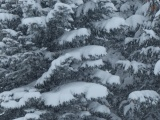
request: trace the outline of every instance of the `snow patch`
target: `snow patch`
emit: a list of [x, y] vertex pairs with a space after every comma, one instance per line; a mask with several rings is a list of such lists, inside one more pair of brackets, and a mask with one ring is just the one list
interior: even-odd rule
[[15, 15], [7, 13], [0, 13], [0, 21], [7, 21], [5, 20], [10, 21], [11, 21], [20, 17], [17, 16], [19, 15]]
[[160, 10], [158, 10], [158, 11], [155, 15], [155, 17], [158, 17], [160, 14]]
[[7, 33], [14, 37], [17, 36], [18, 32], [14, 31], [16, 30], [8, 29], [2, 29], [3, 34], [4, 33]]
[[123, 12], [130, 10], [131, 7], [130, 6], [127, 2], [125, 3], [120, 7], [120, 11]]
[[93, 11], [97, 8], [97, 4], [95, 2], [89, 1], [84, 4], [80, 5], [77, 9], [76, 13], [76, 17], [80, 17], [82, 13], [85, 15], [87, 14], [89, 10]]
[[148, 2], [146, 3], [136, 11], [136, 14], [142, 15], [146, 16], [148, 11], [150, 7], [150, 3]]
[[92, 77], [96, 77], [100, 79], [100, 81], [102, 84], [106, 84], [107, 83], [113, 85], [111, 84], [115, 84], [119, 85], [120, 83], [120, 77], [115, 75], [113, 75], [107, 71], [102, 71], [104, 70], [96, 69], [98, 70], [94, 70]]
[[134, 74], [138, 73], [139, 69], [140, 71], [146, 68], [147, 66], [144, 64], [140, 62], [132, 61], [131, 62], [128, 60], [120, 60], [116, 62], [118, 63], [116, 64], [121, 64], [124, 68], [125, 72], [126, 71], [130, 68], [132, 68], [134, 72]]
[[0, 42], [0, 48], [2, 48], [6, 47], [6, 44], [4, 42]]
[[135, 91], [129, 94], [128, 99], [135, 100], [139, 100], [141, 102], [147, 102], [148, 101], [153, 103], [154, 104], [160, 99], [160, 95], [155, 91], [151, 90], [142, 90], [140, 91]]
[[109, 11], [117, 11], [117, 9], [112, 2], [109, 2], [105, 3], [102, 7], [102, 8], [109, 9], [111, 10]]
[[156, 75], [160, 75], [160, 61], [159, 59], [155, 65], [154, 70], [154, 74]]
[[83, 111], [79, 113], [78, 112], [78, 116], [80, 116], [80, 118], [86, 117], [87, 116], [91, 116], [91, 113], [87, 111]]
[[128, 37], [126, 38], [125, 39], [125, 44], [129, 44], [129, 43], [134, 41], [136, 38]]
[[144, 16], [140, 15], [134, 15], [130, 16], [130, 17], [126, 19], [126, 23], [134, 30], [139, 26], [137, 25], [142, 25], [143, 23], [146, 19]]
[[94, 112], [105, 113], [110, 114], [111, 113], [109, 108], [107, 106], [103, 105], [101, 105], [101, 104], [97, 102], [93, 102], [89, 104], [89, 107], [90, 111]]
[[75, 99], [77, 98], [73, 96], [75, 95], [79, 95], [84, 94], [86, 99], [90, 100], [92, 98], [96, 98], [94, 99], [105, 97], [109, 94], [108, 93], [107, 88], [101, 85], [93, 83], [81, 82], [75, 82], [73, 83], [69, 83], [61, 86], [56, 89], [55, 89], [52, 91], [44, 93], [42, 93], [42, 98], [44, 99], [45, 105], [52, 106], [57, 106], [62, 104], [66, 102], [68, 102], [74, 99]]
[[37, 24], [42, 26], [46, 26], [46, 17], [44, 16], [40, 16], [42, 17], [34, 17], [26, 18], [22, 19], [22, 24], [25, 25], [29, 26], [29, 25], [33, 24]]
[[4, 9], [0, 9], [0, 13], [8, 13], [8, 11]]
[[128, 25], [124, 19], [120, 17], [112, 17], [111, 19], [99, 21], [100, 22], [94, 22], [94, 26], [96, 29], [105, 31], [109, 33], [111, 31], [109, 30], [119, 29], [123, 27], [121, 26], [128, 26]]
[[157, 55], [160, 51], [160, 47], [156, 47], [150, 46], [146, 48], [142, 48], [140, 52], [140, 54], [148, 55], [148, 53], [151, 53], [151, 57], [152, 56], [156, 53]]
[[83, 59], [81, 58], [90, 59], [92, 57], [97, 58], [98, 60], [99, 56], [106, 55], [107, 53], [106, 54], [106, 49], [103, 47], [102, 46], [90, 45], [91, 46], [87, 46], [79, 48], [72, 49], [71, 51], [66, 51], [67, 53], [63, 55], [52, 61], [51, 66], [47, 72], [46, 72], [37, 80], [36, 85], [42, 84], [48, 79], [46, 78], [50, 78], [50, 76], [54, 74], [54, 70], [56, 70], [57, 66], [61, 66], [63, 62], [67, 61], [66, 60], [71, 58], [71, 60], [76, 59], [81, 61]]
[[83, 36], [87, 37], [91, 35], [89, 34], [91, 34], [89, 29], [84, 28], [80, 28], [80, 29], [69, 31], [65, 32], [58, 40], [60, 45], [61, 43], [61, 45], [64, 44], [66, 42], [71, 42], [77, 37]]
[[37, 99], [41, 97], [41, 94], [38, 92], [37, 91], [34, 87], [33, 89], [33, 85], [36, 83], [34, 82], [30, 84], [19, 88], [14, 89], [10, 91], [7, 91], [0, 93], [0, 102], [1, 100], [0, 106], [6, 108], [14, 109], [15, 108], [19, 108], [25, 106], [26, 102], [30, 99], [32, 98]]
[[17, 118], [12, 120], [25, 120], [32, 119], [36, 120], [40, 118], [40, 114], [41, 115], [45, 113], [45, 111], [34, 111], [30, 113], [28, 113], [23, 117]]
[[[54, 5], [54, 9], [49, 12], [46, 18], [46, 21], [49, 22], [51, 18], [54, 18], [54, 14], [57, 12], [61, 13], [62, 12], [63, 14], [64, 10], [59, 9], [62, 8], [66, 8], [68, 13], [70, 14], [75, 12], [73, 11], [71, 6], [70, 5], [58, 2]], [[67, 16], [67, 19], [72, 21], [74, 20], [70, 17], [72, 16]]]
[[159, 38], [153, 30], [150, 30], [144, 29], [144, 31], [141, 35], [139, 39], [138, 38], [139, 45], [141, 45], [147, 41], [153, 38], [156, 40], [159, 40]]

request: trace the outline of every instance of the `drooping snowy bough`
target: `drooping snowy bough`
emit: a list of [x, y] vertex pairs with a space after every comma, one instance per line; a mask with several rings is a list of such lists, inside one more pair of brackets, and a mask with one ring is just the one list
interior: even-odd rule
[[91, 100], [93, 97], [94, 99], [101, 98], [106, 98], [108, 94], [108, 92], [107, 88], [101, 85], [93, 83], [81, 82], [73, 82], [75, 83], [70, 83], [60, 86], [52, 91], [48, 92], [42, 94], [42, 98], [44, 99], [45, 105], [50, 106], [57, 106], [75, 99], [77, 98], [73, 95], [79, 95], [84, 94], [85, 98], [89, 100]]
[[0, 105], [1, 107], [11, 109], [20, 108], [26, 105], [27, 102], [31, 99], [40, 99], [41, 97], [40, 91], [39, 93], [34, 87], [35, 82], [34, 82], [30, 84], [19, 88], [16, 88], [10, 91], [7, 91], [0, 93]]
[[[99, 59], [100, 56], [103, 56], [107, 54], [106, 49], [103, 47], [102, 46], [90, 45], [91, 46], [86, 46], [79, 48], [73, 49], [65, 52], [67, 52], [67, 53], [63, 55], [62, 55], [56, 59], [52, 61], [52, 62], [51, 66], [47, 72], [46, 72], [37, 80], [36, 85], [43, 85], [45, 81], [50, 80], [51, 75], [53, 75], [55, 70], [56, 70], [57, 67], [62, 65], [62, 62], [63, 64], [66, 60], [70, 59], [73, 60], [75, 59], [79, 61], [83, 61], [83, 59], [91, 59], [93, 56], [95, 59]], [[84, 64], [86, 64], [85, 62]]]
[[91, 34], [89, 29], [83, 28], [79, 28], [81, 29], [78, 29], [70, 31], [66, 31], [58, 40], [59, 44], [61, 45], [67, 43], [65, 42], [70, 42], [70, 43], [78, 37], [82, 37], [80, 36], [87, 38], [91, 35], [89, 34]]
[[[160, 95], [155, 91], [151, 90], [142, 90], [140, 91], [134, 91], [129, 94], [128, 99], [129, 100], [121, 102], [120, 109], [123, 105], [124, 107], [124, 115], [126, 115], [130, 110], [132, 113], [133, 114], [136, 109], [140, 109], [140, 107], [139, 107], [142, 103], [146, 103], [146, 106], [143, 106], [147, 108], [147, 106], [152, 105], [156, 105], [160, 99]], [[130, 102], [129, 103], [129, 104], [126, 103]]]

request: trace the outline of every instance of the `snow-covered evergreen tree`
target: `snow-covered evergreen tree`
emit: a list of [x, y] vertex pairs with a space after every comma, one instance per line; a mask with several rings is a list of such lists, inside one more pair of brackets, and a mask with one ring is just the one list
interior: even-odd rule
[[160, 95], [159, 83], [160, 71], [160, 59], [159, 55], [160, 35], [160, 13], [159, 6], [160, 2], [156, 0], [69, 0], [1, 0], [0, 3], [0, 120], [91, 120], [152, 120], [159, 119]]

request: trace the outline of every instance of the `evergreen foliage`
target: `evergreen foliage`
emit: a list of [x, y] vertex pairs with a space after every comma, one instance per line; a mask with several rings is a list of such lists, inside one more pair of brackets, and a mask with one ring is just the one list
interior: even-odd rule
[[160, 85], [159, 83], [160, 75], [160, 4], [159, 0], [0, 0], [0, 120], [160, 120]]

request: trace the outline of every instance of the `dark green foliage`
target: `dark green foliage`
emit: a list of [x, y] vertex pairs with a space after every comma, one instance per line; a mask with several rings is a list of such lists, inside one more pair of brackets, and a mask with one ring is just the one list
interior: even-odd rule
[[[142, 36], [144, 34], [148, 34], [143, 30], [148, 29], [147, 23], [141, 25], [137, 25], [137, 29], [133, 30], [128, 26], [121, 26], [118, 28], [112, 29], [108, 32], [105, 28], [101, 29], [95, 27], [95, 22], [103, 20], [108, 20], [114, 16], [118, 16], [126, 18], [136, 13], [136, 11], [146, 2], [138, 0], [137, 1], [129, 0], [125, 2], [123, 1], [110, 0], [116, 5], [118, 12], [110, 7], [104, 8], [105, 3], [111, 3], [107, 1], [93, 2], [91, 3], [96, 7], [92, 9], [93, 6], [85, 6], [92, 1], [91, 0], [83, 0], [84, 4], [78, 5], [72, 8], [74, 13], [69, 10], [68, 8], [63, 6], [54, 11], [51, 18], [46, 20], [46, 25], [42, 25], [38, 23], [32, 23], [28, 25], [21, 24], [21, 20], [25, 18], [45, 16], [54, 9], [55, 1], [48, 0], [48, 3], [44, 1], [35, 2], [41, 6], [36, 8], [31, 4], [26, 6], [21, 3], [8, 2], [3, 1], [1, 7], [5, 10], [14, 15], [18, 15], [18, 17], [10, 21], [0, 21], [0, 42], [5, 44], [5, 47], [0, 47], [0, 92], [8, 91], [28, 84], [40, 78], [49, 68], [52, 61], [67, 53], [67, 49], [71, 51], [77, 48], [89, 45], [95, 45], [104, 46], [108, 52], [113, 49], [115, 55], [114, 57], [121, 56], [120, 60], [125, 60], [141, 62], [147, 65], [147, 67], [142, 69], [139, 66], [137, 74], [134, 71], [133, 65], [126, 70], [124, 65], [117, 65], [115, 60], [109, 60], [103, 56], [89, 56], [90, 58], [86, 59], [81, 56], [81, 60], [74, 59], [71, 57], [59, 65], [54, 65], [57, 67], [52, 72], [51, 76], [45, 80], [44, 84], [38, 85], [35, 86], [36, 91], [43, 95], [44, 92], [48, 92], [60, 86], [71, 82], [75, 82], [79, 81], [84, 82], [96, 83], [106, 87], [109, 94], [106, 98], [100, 98], [87, 100], [85, 94], [73, 95], [76, 99], [66, 102], [57, 106], [47, 106], [41, 97], [38, 99], [32, 98], [27, 101], [25, 105], [20, 108], [12, 109], [4, 108], [0, 108], [0, 120], [12, 120], [19, 117], [23, 117], [27, 114], [26, 110], [31, 109], [46, 111], [42, 114], [38, 120], [122, 120], [159, 120], [160, 116], [160, 103], [158, 100], [156, 104], [151, 104], [150, 99], [146, 102], [135, 101], [127, 98], [129, 94], [134, 91], [145, 90], [153, 90], [160, 93], [160, 89], [159, 80], [160, 76], [156, 76], [153, 71], [155, 63], [159, 60], [160, 52], [155, 52], [154, 49], [150, 48], [146, 54], [141, 52], [143, 48], [151, 47], [160, 47], [160, 41], [154, 37], [150, 38]], [[97, 77], [93, 77], [93, 70], [101, 69], [114, 75], [120, 76], [121, 81], [121, 85], [104, 83], [102, 84], [101, 79]], [[59, 38], [67, 31], [75, 30], [80, 28], [86, 28], [91, 31], [91, 36], [77, 36], [70, 42], [59, 43]], [[154, 13], [145, 15], [150, 18], [147, 22], [154, 22], [156, 24], [149, 26], [149, 30], [153, 30], [157, 36], [160, 36], [160, 17], [154, 18], [155, 14], [158, 9], [149, 12]], [[93, 101], [110, 108], [111, 113], [109, 114], [101, 112], [95, 112], [89, 109], [89, 106]], [[89, 60], [93, 61], [102, 59], [104, 66], [99, 66], [89, 67], [91, 66], [82, 67], [83, 63]], [[3, 29], [11, 29], [18, 33], [15, 37], [7, 33], [2, 33]], [[121, 6], [128, 3], [129, 7], [128, 11], [120, 11]], [[69, 5], [74, 2], [71, 0], [59, 0], [63, 3]], [[91, 115], [85, 116], [79, 116], [82, 111], [86, 111]], [[131, 84], [126, 84], [125, 78], [130, 77], [129, 80], [133, 79]], [[126, 44], [124, 42], [127, 37], [133, 38], [133, 40]], [[123, 113], [127, 105], [131, 105], [131, 108], [127, 110], [126, 114]], [[139, 44], [142, 38], [146, 40], [141, 44]], [[152, 6], [154, 1], [149, 1]], [[114, 61], [115, 67], [111, 66]], [[92, 7], [87, 11], [83, 11], [89, 9], [86, 7]], [[82, 11], [77, 11], [82, 7]], [[78, 17], [77, 12], [81, 12]], [[120, 55], [116, 55], [119, 51]], [[16, 98], [16, 102], [20, 100]], [[31, 120], [35, 119], [27, 119]]]

